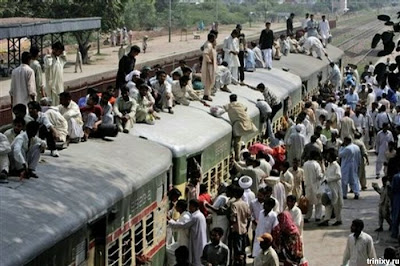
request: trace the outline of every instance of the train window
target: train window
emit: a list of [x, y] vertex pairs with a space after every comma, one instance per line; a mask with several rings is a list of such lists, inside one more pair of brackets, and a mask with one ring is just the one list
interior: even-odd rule
[[132, 257], [132, 237], [131, 230], [129, 230], [123, 235], [122, 240], [122, 265], [124, 266], [131, 265]]
[[195, 177], [199, 177], [199, 173], [201, 172], [201, 154], [199, 154], [188, 158], [187, 161], [187, 180], [189, 181], [191, 178]]
[[141, 221], [135, 225], [135, 253], [138, 255], [142, 254], [143, 250], [143, 222]]
[[303, 83], [302, 81], [302, 97], [303, 99], [306, 95], [308, 91], [308, 81], [304, 81]]
[[86, 247], [87, 247], [86, 240], [87, 239], [85, 239], [76, 246], [76, 250], [75, 261], [76, 265], [81, 265], [86, 259], [87, 252]]
[[119, 243], [117, 239], [116, 241], [115, 241], [109, 245], [108, 250], [108, 265], [110, 266], [114, 266], [118, 265], [119, 259]]
[[152, 211], [146, 218], [146, 238], [147, 246], [151, 246], [153, 244], [154, 240], [154, 214]]
[[210, 183], [210, 187], [209, 191], [212, 193], [214, 193], [215, 192], [218, 185], [216, 179], [216, 169], [215, 167], [211, 169], [210, 174], [210, 178], [211, 182]]

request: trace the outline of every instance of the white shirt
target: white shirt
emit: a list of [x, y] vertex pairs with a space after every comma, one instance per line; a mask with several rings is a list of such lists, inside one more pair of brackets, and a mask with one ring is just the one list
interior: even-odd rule
[[26, 132], [23, 132], [18, 135], [14, 140], [12, 144], [12, 147], [13, 157], [15, 161], [22, 165], [27, 164], [26, 159], [27, 154], [30, 148], [35, 145], [37, 144], [42, 145], [45, 147], [46, 143], [45, 141], [36, 136], [31, 139], [30, 145], [28, 148], [29, 140], [28, 136]]
[[319, 24], [320, 29], [320, 33], [321, 37], [325, 39], [329, 37], [330, 29], [329, 22], [326, 20], [322, 20]]
[[21, 65], [12, 71], [11, 84], [9, 93], [13, 100], [12, 105], [14, 106], [20, 103], [26, 105], [32, 100], [30, 96], [37, 96], [35, 80], [35, 75], [33, 69], [29, 65], [25, 64], [21, 64]]
[[354, 234], [350, 234], [348, 238], [342, 264], [343, 266], [347, 265], [352, 266], [362, 266], [366, 265], [367, 259], [377, 258], [374, 246], [372, 237], [362, 231], [357, 240], [354, 236]]
[[162, 84], [159, 83], [157, 79], [155, 82], [151, 84], [153, 89], [154, 89], [159, 93], [163, 95], [163, 94], [168, 93], [172, 93], [172, 89], [171, 84], [166, 81]]
[[[264, 210], [260, 210], [259, 218], [255, 233], [256, 237], [260, 236], [265, 233], [271, 233], [273, 228], [279, 224], [277, 217], [277, 213], [273, 212], [275, 211], [271, 211], [266, 215], [265, 216]], [[257, 257], [261, 251], [260, 245], [259, 241], [254, 241], [253, 247], [253, 251], [252, 256]]]

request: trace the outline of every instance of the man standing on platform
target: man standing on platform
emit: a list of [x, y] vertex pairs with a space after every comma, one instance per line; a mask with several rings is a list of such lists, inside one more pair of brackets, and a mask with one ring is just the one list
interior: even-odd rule
[[269, 28], [271, 27], [271, 23], [270, 22], [266, 22], [265, 27], [266, 25], [266, 29], [264, 29], [261, 33], [259, 41], [259, 44], [264, 56], [264, 61], [267, 69], [270, 70], [272, 69], [272, 48], [274, 40], [274, 38], [273, 31]]
[[140, 49], [137, 45], [133, 45], [130, 50], [130, 51], [127, 55], [123, 55], [119, 62], [119, 64], [116, 81], [116, 91], [118, 94], [119, 90], [126, 84], [125, 78], [130, 72], [134, 70], [135, 65], [136, 61], [136, 56], [140, 53]]
[[326, 20], [326, 16], [324, 14], [322, 17], [322, 20], [319, 25], [320, 34], [322, 39], [322, 43], [324, 46], [325, 47], [327, 46], [329, 37], [330, 35], [330, 30], [329, 21]]
[[347, 200], [348, 184], [350, 184], [351, 188], [355, 194], [354, 199], [359, 199], [359, 190], [360, 192], [359, 183], [359, 166], [362, 158], [361, 156], [361, 152], [358, 146], [352, 143], [352, 139], [348, 136], [344, 138], [342, 146], [339, 151], [339, 156], [341, 160], [342, 187], [343, 193], [343, 198]]
[[52, 100], [53, 105], [58, 106], [59, 104], [59, 94], [64, 91], [63, 70], [64, 67], [67, 62], [66, 56], [64, 52], [64, 46], [61, 42], [57, 42], [52, 45], [52, 54], [47, 54], [44, 58], [44, 63], [46, 82], [46, 96]]
[[11, 97], [11, 103], [13, 107], [18, 104], [22, 104], [27, 105], [29, 102], [34, 100], [37, 95], [36, 91], [35, 78], [35, 74], [31, 67], [29, 66], [31, 61], [31, 54], [28, 52], [23, 52], [21, 57], [22, 61], [21, 65], [12, 71], [11, 83], [11, 87], [9, 93]]
[[287, 29], [286, 30], [286, 34], [287, 36], [291, 36], [293, 33], [293, 19], [295, 16], [295, 14], [293, 13], [291, 13], [289, 18], [287, 19], [286, 24]]
[[351, 230], [352, 234], [349, 235], [345, 251], [343, 258], [343, 262], [342, 265], [370, 265], [367, 263], [368, 259], [375, 259], [377, 258], [374, 246], [372, 237], [366, 233], [362, 231], [364, 227], [364, 224], [362, 220], [357, 219], [352, 221]]
[[43, 73], [42, 68], [38, 60], [39, 56], [39, 49], [34, 46], [30, 48], [30, 52], [32, 59], [30, 65], [30, 66], [33, 70], [35, 74], [36, 92], [37, 93], [36, 97], [36, 101], [40, 101], [41, 98], [46, 96], [44, 92], [43, 77], [42, 78]]

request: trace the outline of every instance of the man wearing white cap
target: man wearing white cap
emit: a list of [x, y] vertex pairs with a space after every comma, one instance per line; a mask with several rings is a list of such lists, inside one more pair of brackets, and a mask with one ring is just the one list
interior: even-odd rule
[[251, 203], [255, 198], [255, 194], [252, 190], [251, 192], [251, 187], [253, 182], [252, 178], [248, 176], [242, 176], [239, 180], [239, 186], [244, 189], [244, 194], [243, 192], [242, 200], [249, 204], [249, 208], [251, 204]]
[[139, 93], [137, 86], [137, 81], [140, 77], [141, 72], [138, 70], [133, 70], [127, 75], [126, 75], [125, 79], [127, 83], [126, 86], [127, 87], [129, 88], [129, 94], [133, 99], [137, 100]]

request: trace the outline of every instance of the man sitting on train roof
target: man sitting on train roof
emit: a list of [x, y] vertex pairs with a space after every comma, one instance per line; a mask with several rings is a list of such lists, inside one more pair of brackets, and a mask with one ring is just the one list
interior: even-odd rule
[[99, 97], [96, 93], [92, 93], [89, 97], [85, 106], [80, 109], [82, 115], [83, 121], [84, 126], [83, 124], [84, 135], [82, 139], [82, 142], [86, 142], [89, 137], [89, 135], [97, 131], [98, 127], [102, 122], [101, 117], [102, 114], [102, 110], [98, 103], [99, 103]]
[[167, 75], [165, 71], [163, 70], [159, 70], [156, 74], [156, 80], [151, 83], [152, 89], [153, 89], [154, 97], [156, 101], [156, 105], [162, 110], [166, 108], [168, 109], [168, 113], [172, 114], [174, 113], [172, 109], [173, 105], [173, 97], [171, 85], [167, 80]]
[[7, 183], [7, 178], [9, 170], [9, 154], [11, 151], [11, 147], [10, 143], [7, 138], [4, 134], [0, 133], [0, 183]]
[[19, 117], [16, 117], [13, 121], [13, 127], [5, 131], [4, 134], [7, 138], [10, 144], [13, 142], [17, 135], [19, 135], [24, 129], [26, 124], [24, 119]]
[[57, 141], [65, 143], [68, 133], [68, 123], [61, 113], [60, 113], [58, 108], [59, 107], [51, 106], [52, 101], [49, 97], [44, 97], [40, 100], [40, 104], [43, 112], [47, 117], [54, 128], [57, 131], [58, 135]]
[[154, 110], [154, 105], [155, 101], [150, 92], [149, 93], [150, 88], [145, 84], [143, 84], [138, 87], [139, 91], [139, 95], [137, 97], [136, 121], [137, 123], [141, 123], [141, 122], [153, 125], [155, 119], [160, 119], [157, 114]]
[[236, 160], [239, 160], [239, 156], [240, 146], [241, 137], [247, 134], [249, 134], [257, 131], [257, 127], [253, 123], [251, 119], [247, 113], [247, 107], [237, 101], [237, 94], [230, 94], [230, 103], [223, 106], [223, 107], [228, 114], [230, 120], [232, 125], [233, 131], [233, 137], [235, 156]]
[[60, 112], [67, 121], [68, 125], [68, 132], [69, 142], [75, 143], [79, 143], [84, 134], [82, 126], [83, 126], [82, 116], [78, 104], [72, 101], [70, 92], [63, 92], [59, 94], [60, 100], [60, 104], [58, 108]]
[[128, 133], [133, 126], [136, 120], [136, 112], [137, 104], [135, 100], [129, 96], [129, 89], [125, 86], [121, 88], [121, 96], [118, 97], [114, 106], [115, 119], [118, 127], [119, 132]]
[[41, 107], [39, 103], [35, 101], [28, 102], [29, 116], [31, 121], [35, 121], [39, 123], [40, 127], [39, 130], [39, 137], [42, 139], [46, 139], [47, 146], [51, 153], [51, 156], [56, 157], [60, 157], [56, 147], [56, 141], [60, 141], [60, 133], [50, 121], [47, 115], [41, 112]]
[[28, 123], [26, 127], [26, 131], [18, 135], [15, 139], [11, 146], [10, 167], [11, 173], [17, 173], [21, 178], [38, 178], [35, 172], [38, 163], [40, 158], [40, 153], [44, 151], [46, 147], [46, 142], [37, 137], [39, 131], [40, 125], [37, 121], [33, 121]]

